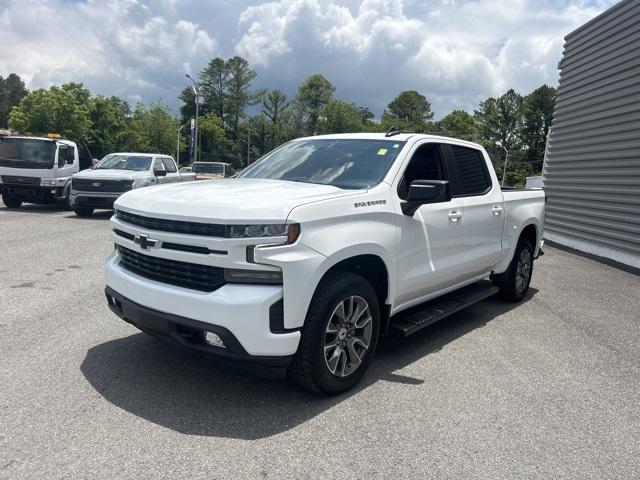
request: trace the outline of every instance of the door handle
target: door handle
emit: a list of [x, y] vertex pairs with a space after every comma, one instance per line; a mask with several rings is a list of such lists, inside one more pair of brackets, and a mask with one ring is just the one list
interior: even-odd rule
[[448, 215], [449, 220], [453, 222], [457, 222], [458, 220], [462, 218], [463, 215], [462, 212], [456, 211], [455, 210], [449, 212]]
[[493, 206], [491, 210], [493, 213], [493, 215], [497, 216], [501, 214], [503, 212], [503, 208], [500, 206]]

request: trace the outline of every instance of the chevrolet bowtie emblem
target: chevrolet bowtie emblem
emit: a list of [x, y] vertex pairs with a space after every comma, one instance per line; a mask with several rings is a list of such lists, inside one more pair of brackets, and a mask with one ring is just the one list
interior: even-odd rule
[[93, 182], [91, 185], [92, 187], [99, 188], [102, 184], [99, 182]]
[[134, 238], [134, 243], [138, 244], [144, 250], [148, 250], [149, 248], [153, 248], [157, 246], [158, 242], [159, 241], [151, 239], [146, 235], [142, 234], [140, 235], [136, 235]]

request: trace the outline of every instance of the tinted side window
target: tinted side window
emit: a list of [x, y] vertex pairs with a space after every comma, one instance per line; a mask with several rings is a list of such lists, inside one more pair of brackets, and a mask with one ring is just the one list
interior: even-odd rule
[[64, 145], [60, 145], [58, 148], [58, 168], [60, 168], [64, 166], [67, 161], [69, 149], [68, 146]]
[[174, 163], [172, 159], [168, 158], [163, 158], [162, 160], [165, 168], [168, 173], [173, 173], [177, 172], [177, 170]]
[[75, 148], [70, 146], [68, 147], [67, 162], [68, 164], [72, 164], [74, 162], [75, 156]]
[[406, 168], [398, 187], [398, 194], [401, 199], [406, 199], [409, 187], [412, 181], [417, 180], [444, 180], [445, 176], [442, 159], [439, 146], [436, 144], [426, 144], [419, 147], [413, 155], [409, 163]]
[[485, 193], [490, 189], [491, 183], [489, 175], [487, 171], [485, 161], [480, 151], [474, 149], [451, 145], [454, 163], [458, 174], [458, 184], [453, 186], [453, 192], [454, 196], [464, 196], [479, 195]]
[[165, 170], [165, 168], [163, 164], [162, 159], [158, 158], [157, 157], [154, 161], [154, 164], [153, 169], [156, 170]]

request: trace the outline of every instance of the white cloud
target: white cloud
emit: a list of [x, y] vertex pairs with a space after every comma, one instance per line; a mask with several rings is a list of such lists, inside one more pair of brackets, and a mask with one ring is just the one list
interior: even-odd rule
[[279, 88], [291, 95], [306, 76], [319, 71], [336, 84], [339, 97], [373, 108], [378, 114], [400, 90], [417, 89], [431, 100], [438, 117], [457, 107], [472, 110], [482, 98], [499, 94], [511, 87], [524, 93], [545, 82], [555, 84], [564, 35], [596, 15], [616, 0], [292, 0], [270, 1], [246, 0], [107, 0], [70, 1], [60, 0], [0, 0], [0, 75], [15, 71], [28, 81], [31, 88], [69, 81], [82, 81], [95, 92], [148, 101], [159, 97], [176, 107], [179, 90], [185, 86], [184, 72], [197, 73], [214, 56], [244, 55], [259, 72], [255, 87]]

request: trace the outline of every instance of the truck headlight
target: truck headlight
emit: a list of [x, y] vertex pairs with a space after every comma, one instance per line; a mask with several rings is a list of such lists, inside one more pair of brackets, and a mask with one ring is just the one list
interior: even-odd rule
[[40, 184], [40, 186], [47, 187], [55, 187], [56, 185], [56, 179], [41, 179]]
[[267, 271], [259, 270], [237, 269], [224, 269], [224, 278], [226, 282], [233, 283], [269, 284], [282, 284], [282, 271]]
[[300, 224], [259, 224], [255, 225], [232, 225], [228, 227], [228, 238], [252, 238], [275, 237], [287, 236], [287, 243], [292, 243], [296, 241], [300, 233]]

